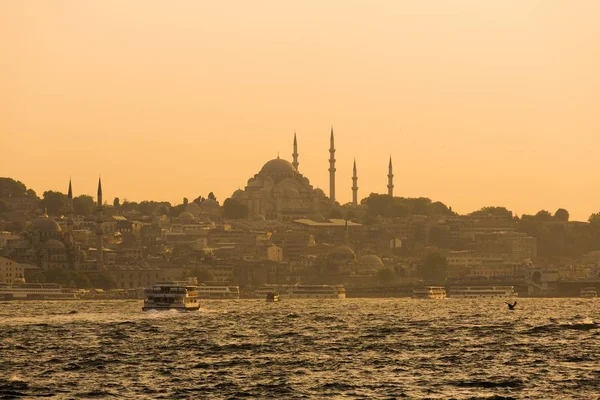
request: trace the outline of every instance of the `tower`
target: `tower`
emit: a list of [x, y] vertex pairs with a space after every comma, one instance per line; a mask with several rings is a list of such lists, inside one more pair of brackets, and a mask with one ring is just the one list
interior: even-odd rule
[[358, 188], [357, 183], [358, 179], [357, 174], [356, 160], [354, 160], [353, 171], [353, 175], [352, 179], [353, 183], [352, 190], [353, 194], [352, 195], [352, 202], [353, 206], [357, 206], [358, 204]]
[[103, 255], [103, 231], [102, 227], [103, 219], [102, 193], [101, 178], [99, 178], [98, 185], [97, 198], [96, 221], [96, 244], [97, 252], [96, 250], [97, 270], [104, 270]]
[[73, 237], [73, 223], [74, 225], [73, 218], [74, 210], [73, 201], [72, 184], [71, 179], [69, 179], [68, 196], [68, 221], [67, 219], [68, 234], [71, 240]]
[[329, 148], [330, 156], [329, 162], [330, 166], [329, 168], [330, 178], [330, 200], [335, 204], [335, 170], [336, 172], [335, 164], [336, 160], [335, 159], [335, 153], [334, 138], [333, 127], [331, 128], [330, 143], [330, 150]]
[[392, 170], [392, 159], [390, 155], [388, 170], [388, 186], [387, 184], [388, 191], [388, 195], [392, 197], [393, 197], [393, 187], [394, 189], [393, 178], [394, 176]]
[[297, 143], [296, 132], [294, 132], [293, 149], [293, 155], [292, 153], [293, 160], [292, 164], [297, 171], [298, 171], [299, 162], [298, 161], [298, 155]]

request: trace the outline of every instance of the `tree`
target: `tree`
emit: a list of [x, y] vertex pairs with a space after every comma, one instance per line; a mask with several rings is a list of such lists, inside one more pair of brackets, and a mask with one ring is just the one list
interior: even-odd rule
[[332, 209], [329, 215], [329, 218], [332, 219], [339, 219], [343, 218], [343, 216], [339, 208], [335, 208], [333, 209]]
[[32, 189], [27, 189], [25, 193], [26, 196], [33, 199], [37, 199], [38, 198], [36, 192]]
[[54, 191], [47, 191], [43, 193], [43, 198], [40, 202], [40, 207], [46, 210], [51, 215], [61, 215], [66, 213], [68, 203], [68, 199], [66, 195], [60, 192]]
[[548, 221], [552, 220], [552, 214], [546, 210], [540, 210], [539, 212], [535, 214], [535, 219], [539, 221]]
[[486, 206], [477, 211], [471, 213], [470, 216], [484, 216], [489, 215], [507, 219], [512, 219], [513, 213], [504, 207], [498, 206]]
[[22, 196], [26, 194], [27, 187], [23, 183], [19, 181], [15, 181], [14, 179], [6, 177], [0, 177], [0, 198], [15, 197]]
[[183, 200], [183, 206], [187, 206], [188, 202], [189, 202], [187, 197], [184, 197]]
[[569, 219], [569, 213], [566, 209], [560, 208], [555, 212], [554, 217], [554, 219], [558, 221], [560, 221], [567, 222]]
[[213, 192], [210, 192], [208, 195], [208, 199], [215, 201], [217, 201], [217, 199]]
[[592, 213], [588, 219], [588, 221], [591, 225], [598, 226], [600, 227], [600, 212], [598, 213]]
[[392, 270], [388, 268], [384, 268], [377, 271], [376, 276], [377, 280], [380, 284], [389, 283], [394, 280], [395, 276]]
[[346, 212], [345, 219], [345, 220], [350, 221], [352, 221], [356, 219], [357, 218], [356, 214], [353, 210], [349, 210]]
[[93, 214], [96, 205], [94, 200], [91, 196], [87, 195], [81, 195], [73, 198], [73, 203], [74, 213], [77, 215], [88, 216]]
[[235, 219], [240, 219], [247, 218], [248, 214], [248, 209], [246, 205], [242, 203], [235, 199], [229, 198], [224, 201], [223, 206], [223, 214], [224, 218]]
[[118, 208], [120, 207], [120, 199], [117, 197], [115, 197], [113, 201], [113, 207]]
[[448, 265], [446, 257], [439, 253], [429, 253], [422, 262], [419, 268], [419, 272], [422, 277], [425, 281], [431, 282], [442, 283], [446, 280], [448, 272]]

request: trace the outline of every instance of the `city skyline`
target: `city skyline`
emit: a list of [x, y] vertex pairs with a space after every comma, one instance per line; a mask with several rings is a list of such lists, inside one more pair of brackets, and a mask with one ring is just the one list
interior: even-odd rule
[[566, 208], [573, 219], [583, 220], [599, 210], [600, 191], [593, 185], [600, 177], [594, 162], [600, 121], [596, 111], [599, 90], [597, 27], [600, 5], [590, 1], [574, 5], [544, 4], [528, 0], [517, 5], [463, 1], [449, 5], [382, 2], [379, 7], [334, 3], [323, 5], [311, 2], [289, 9], [274, 2], [232, 7], [183, 1], [177, 8], [133, 1], [126, 3], [25, 4], [11, 1], [0, 5], [1, 14], [14, 16], [0, 26], [0, 41], [10, 62], [0, 66], [0, 85], [10, 94], [0, 98], [0, 107], [8, 111], [0, 122], [11, 149], [0, 162], [3, 175], [18, 179], [42, 195], [44, 190], [66, 191], [64, 181], [71, 175], [79, 193], [93, 194], [98, 173], [104, 178], [106, 199], [165, 200], [174, 203], [213, 191], [222, 202], [277, 155], [292, 162], [292, 138], [297, 132], [300, 172], [328, 194], [329, 129], [333, 125], [336, 135], [336, 197], [342, 204], [352, 200], [352, 162], [356, 158], [359, 182], [359, 201], [373, 192], [386, 194], [388, 156], [394, 158], [394, 196], [425, 197], [446, 203], [461, 215], [491, 205], [504, 206], [519, 214]]

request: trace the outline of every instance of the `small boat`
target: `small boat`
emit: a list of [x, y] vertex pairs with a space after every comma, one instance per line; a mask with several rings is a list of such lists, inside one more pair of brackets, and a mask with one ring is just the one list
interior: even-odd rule
[[581, 289], [580, 293], [580, 297], [587, 298], [594, 298], [598, 296], [598, 295], [597, 291], [595, 287], [585, 287]]
[[145, 299], [142, 311], [156, 310], [165, 310], [194, 311], [200, 308], [198, 296], [198, 286], [189, 282], [182, 281], [167, 282], [157, 283], [151, 287], [145, 288]]
[[435, 286], [427, 286], [422, 288], [414, 289], [412, 297], [416, 299], [444, 299], [447, 297], [445, 287]]
[[278, 293], [270, 292], [266, 294], [266, 302], [279, 302], [280, 300], [279, 295]]

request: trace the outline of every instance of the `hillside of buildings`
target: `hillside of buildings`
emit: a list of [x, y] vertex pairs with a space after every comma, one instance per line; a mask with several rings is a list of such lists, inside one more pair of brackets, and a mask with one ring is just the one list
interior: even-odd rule
[[[516, 215], [502, 206], [485, 206], [466, 215], [459, 215], [444, 203], [426, 198], [407, 198], [373, 193], [358, 202], [324, 205], [322, 193], [311, 194], [311, 208], [273, 208], [273, 212], [261, 214], [256, 203], [246, 199], [247, 193], [236, 193], [221, 202], [211, 193], [184, 198], [180, 204], [150, 200], [137, 203], [118, 199], [102, 200], [101, 185], [96, 195], [73, 195], [71, 185], [67, 193], [48, 190], [40, 196], [21, 182], [0, 177], [0, 283], [24, 277], [28, 282], [54, 282], [77, 288], [120, 289], [140, 288], [161, 280], [197, 277], [201, 282], [239, 285], [242, 291], [254, 289], [264, 284], [340, 283], [349, 288], [385, 288], [396, 285], [476, 281], [495, 282], [518, 282], [529, 279], [534, 271], [551, 271], [563, 279], [589, 279], [598, 277], [600, 258], [600, 214], [592, 214], [587, 222], [570, 221], [568, 210], [540, 211], [534, 215]], [[266, 166], [289, 167], [272, 159], [255, 178], [271, 172]], [[301, 210], [314, 210], [304, 215]]]

